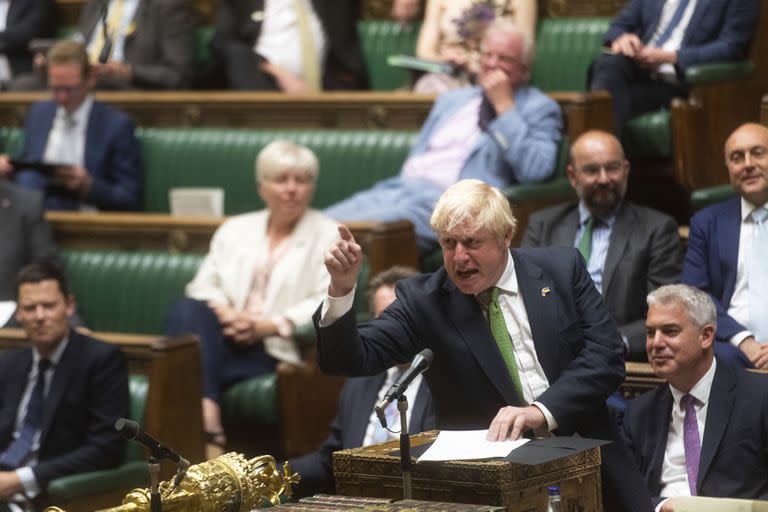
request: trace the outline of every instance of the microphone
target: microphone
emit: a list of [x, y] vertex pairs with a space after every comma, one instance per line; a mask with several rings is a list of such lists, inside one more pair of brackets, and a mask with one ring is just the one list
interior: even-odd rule
[[433, 352], [429, 349], [424, 349], [415, 356], [411, 363], [411, 365], [389, 389], [381, 401], [375, 407], [376, 414], [383, 427], [387, 427], [384, 409], [393, 401], [398, 399], [405, 391], [414, 378], [429, 368], [433, 358]]
[[181, 456], [164, 444], [143, 431], [137, 422], [123, 418], [118, 418], [115, 423], [115, 430], [125, 439], [135, 441], [147, 447], [151, 452], [153, 457], [157, 459], [167, 459], [177, 464], [179, 468], [175, 483], [176, 487], [180, 483], [190, 465], [189, 461]]

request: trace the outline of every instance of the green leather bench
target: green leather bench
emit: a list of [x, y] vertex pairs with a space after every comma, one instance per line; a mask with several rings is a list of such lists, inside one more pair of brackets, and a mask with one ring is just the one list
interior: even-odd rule
[[403, 26], [395, 22], [386, 20], [367, 20], [358, 22], [358, 32], [363, 54], [367, 67], [371, 89], [381, 91], [392, 90], [408, 85], [411, 80], [411, 74], [405, 69], [390, 66], [387, 62], [387, 58], [392, 55], [414, 55], [420, 28], [418, 24]]
[[169, 212], [168, 193], [172, 187], [222, 187], [225, 191], [225, 214], [236, 214], [262, 208], [263, 204], [256, 194], [254, 160], [259, 151], [272, 140], [284, 138], [309, 147], [316, 153], [320, 162], [320, 175], [312, 205], [317, 208], [326, 207], [372, 185], [377, 181], [397, 174], [415, 137], [415, 132], [371, 130], [257, 130], [211, 129], [146, 129], [138, 129], [145, 167], [144, 210], [154, 212]]
[[[112, 469], [77, 474], [59, 478], [51, 481], [48, 486], [48, 494], [52, 503], [59, 505], [67, 504], [76, 500], [91, 501], [95, 495], [110, 494], [116, 494], [118, 500], [131, 489], [137, 487], [143, 487], [148, 485], [148, 469], [143, 450], [139, 444], [134, 442], [127, 442], [124, 461], [120, 466]], [[130, 401], [130, 419], [142, 424], [144, 417], [149, 383], [146, 375], [130, 374], [129, 379]]]
[[721, 185], [694, 190], [691, 195], [691, 205], [693, 211], [697, 211], [705, 207], [733, 198], [736, 194], [731, 184], [724, 184], [726, 185]]

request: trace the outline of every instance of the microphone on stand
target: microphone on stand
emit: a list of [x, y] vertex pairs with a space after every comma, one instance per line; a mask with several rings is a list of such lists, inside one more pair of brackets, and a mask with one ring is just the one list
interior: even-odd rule
[[136, 441], [149, 449], [152, 454], [152, 457], [158, 460], [165, 459], [172, 461], [179, 467], [174, 482], [174, 487], [178, 486], [183, 479], [190, 465], [189, 461], [164, 444], [142, 430], [137, 422], [123, 418], [119, 418], [115, 423], [115, 429], [124, 439]]
[[386, 407], [393, 401], [397, 400], [405, 391], [414, 378], [429, 368], [433, 358], [433, 352], [429, 349], [424, 349], [415, 356], [410, 366], [401, 376], [389, 389], [381, 401], [374, 408], [377, 416], [383, 427], [387, 428], [385, 413]]

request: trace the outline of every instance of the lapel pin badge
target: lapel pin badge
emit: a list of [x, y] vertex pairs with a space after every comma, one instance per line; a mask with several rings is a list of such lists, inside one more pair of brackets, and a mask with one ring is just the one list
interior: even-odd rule
[[551, 291], [552, 290], [548, 287], [545, 287], [541, 289], [541, 295], [542, 297], [546, 297]]

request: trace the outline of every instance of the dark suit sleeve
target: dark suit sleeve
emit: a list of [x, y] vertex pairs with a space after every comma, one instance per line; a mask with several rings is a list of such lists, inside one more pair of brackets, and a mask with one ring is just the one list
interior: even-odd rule
[[520, 247], [541, 247], [542, 243], [544, 224], [539, 214], [535, 213], [530, 216]]
[[43, 199], [41, 195], [37, 193], [28, 193], [25, 202], [25, 206], [26, 214], [24, 218], [24, 228], [26, 235], [24, 242], [26, 246], [25, 252], [27, 256], [26, 261], [29, 262], [51, 260], [55, 260], [57, 256], [57, 249], [51, 231], [50, 227], [44, 218]]
[[617, 390], [624, 378], [625, 372], [622, 340], [601, 296], [594, 286], [583, 259], [577, 250], [570, 250], [571, 270], [571, 287], [577, 321], [562, 332], [563, 343], [575, 355], [567, 367], [537, 400], [546, 406], [555, 418], [561, 431], [578, 432], [591, 413], [591, 409], [597, 410], [602, 409], [608, 396]]
[[139, 142], [135, 135], [134, 123], [123, 113], [115, 113], [109, 117], [108, 122], [114, 125], [106, 128], [113, 131], [108, 142], [110, 146], [107, 150], [106, 161], [108, 168], [106, 173], [91, 173], [94, 177], [91, 189], [84, 198], [85, 202], [95, 205], [103, 210], [135, 210], [139, 208], [143, 178]]
[[325, 89], [364, 89], [368, 87], [368, 83], [366, 66], [362, 53], [357, 28], [357, 21], [360, 17], [361, 5], [360, 0], [331, 0], [324, 2], [324, 10], [320, 14], [326, 28], [328, 43], [328, 54], [326, 58], [323, 85]]
[[696, 215], [692, 218], [689, 233], [688, 246], [683, 263], [682, 282], [700, 289], [710, 294], [715, 304], [717, 313], [717, 340], [729, 342], [731, 337], [747, 329], [728, 314], [726, 309], [713, 293], [713, 288], [709, 273], [708, 256], [710, 252], [710, 243], [717, 243], [717, 241], [708, 239], [708, 223], [712, 221], [706, 210], [703, 215]]
[[727, 2], [727, 6], [719, 35], [715, 40], [699, 46], [683, 46], [677, 53], [677, 67], [682, 70], [697, 64], [735, 60], [745, 58], [749, 43], [754, 35], [760, 12], [760, 5], [759, 0], [740, 0]]
[[[127, 369], [125, 359], [118, 347], [110, 346], [101, 350], [89, 361], [89, 365], [80, 371], [88, 373], [88, 385], [89, 395], [83, 398], [83, 407], [87, 408], [88, 424], [82, 443], [75, 449], [40, 461], [33, 469], [37, 481], [44, 489], [50, 480], [66, 475], [112, 467], [120, 463], [124, 454], [124, 442], [114, 429], [114, 423], [117, 418], [126, 417], [129, 412], [129, 399]], [[68, 414], [65, 410], [58, 414]]]
[[160, 54], [156, 56], [156, 61], [151, 64], [145, 63], [132, 63], [133, 82], [136, 87], [147, 88], [179, 89], [188, 87], [193, 71], [194, 64], [195, 32], [195, 19], [191, 4], [188, 0], [167, 0], [157, 2], [158, 8], [153, 10], [153, 16], [157, 16], [162, 24], [162, 29], [157, 31], [161, 38], [159, 45]]
[[625, 33], [633, 33], [641, 37], [643, 29], [641, 22], [643, 0], [630, 0], [630, 2], [621, 10], [619, 14], [612, 22], [603, 37], [603, 41], [605, 45], [609, 45], [617, 38]]
[[[646, 290], [650, 292], [663, 285], [679, 282], [681, 274], [681, 246], [676, 222], [671, 218], [664, 215], [662, 222], [656, 225], [649, 237], [647, 250], [648, 258]], [[629, 340], [631, 354], [645, 354], [645, 318], [639, 318], [638, 320], [625, 324], [619, 327], [620, 332]]]
[[[38, 37], [45, 37], [51, 34], [53, 26], [54, 15], [53, 2], [49, 0], [15, 0], [11, 2], [20, 4], [21, 15], [7, 23], [5, 29], [0, 32], [0, 53], [28, 53], [28, 45], [31, 39]], [[15, 9], [18, 7], [14, 6], [9, 9]]]

